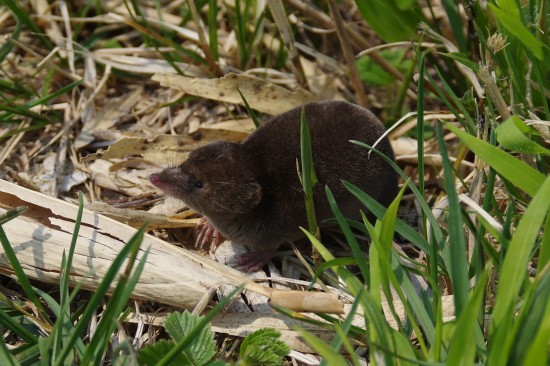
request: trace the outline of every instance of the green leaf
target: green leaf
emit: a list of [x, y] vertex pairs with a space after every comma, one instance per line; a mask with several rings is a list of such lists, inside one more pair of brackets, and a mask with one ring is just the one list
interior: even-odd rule
[[[145, 366], [151, 366], [156, 365], [160, 357], [166, 354], [175, 347], [175, 343], [172, 341], [165, 340], [161, 340], [154, 343], [150, 344], [138, 351], [138, 360], [140, 365]], [[188, 359], [181, 353], [172, 359], [167, 365], [170, 366], [175, 366], [192, 365]]]
[[[370, 292], [366, 291], [362, 291], [356, 295], [356, 301], [360, 301], [360, 304], [364, 311], [365, 323], [368, 330], [368, 339], [371, 362], [377, 359], [381, 358], [381, 364], [388, 365], [392, 365], [395, 363], [394, 358], [394, 354], [398, 351], [394, 349], [393, 338], [395, 331], [388, 323], [386, 319], [375, 300]], [[376, 289], [372, 289], [372, 291], [381, 291], [377, 287]]]
[[542, 60], [544, 56], [543, 51], [544, 44], [531, 33], [521, 20], [519, 12], [513, 11], [506, 11], [499, 8], [493, 4], [489, 3], [488, 6], [502, 25], [512, 34], [528, 49], [540, 60]]
[[242, 290], [243, 285], [237, 287], [230, 293], [219, 301], [208, 313], [205, 317], [200, 317], [198, 323], [181, 339], [177, 343], [169, 352], [162, 354], [162, 358], [155, 364], [158, 366], [165, 366], [169, 364], [183, 352], [187, 348], [209, 323], [217, 313], [221, 311], [229, 302], [232, 297]]
[[[375, 62], [367, 55], [358, 59], [357, 62], [357, 66], [361, 79], [370, 85], [375, 86], [383, 86], [388, 85], [395, 81], [395, 77], [383, 69], [379, 64]], [[378, 54], [381, 56], [399, 71], [405, 74], [413, 64], [413, 60], [407, 59], [407, 50], [403, 49], [399, 49], [397, 50], [383, 50]]]
[[501, 145], [510, 150], [523, 153], [538, 154], [543, 154], [550, 155], [550, 150], [536, 143], [525, 135], [524, 131], [529, 131], [530, 127], [528, 126], [516, 116], [512, 116], [495, 129], [497, 136], [497, 138]]
[[406, 4], [402, 2], [398, 4], [407, 9], [400, 9], [395, 0], [356, 0], [356, 4], [362, 15], [369, 25], [381, 38], [388, 42], [394, 42], [407, 40], [415, 36], [416, 30], [421, 18], [416, 8], [406, 8]]
[[[203, 365], [212, 359], [215, 353], [215, 348], [214, 335], [211, 329], [210, 323], [207, 323], [194, 338], [188, 346], [183, 352], [188, 360], [194, 365]], [[186, 311], [182, 313], [175, 312], [167, 316], [165, 322], [165, 326], [166, 330], [175, 342], [179, 342], [194, 329], [203, 317]]]
[[462, 131], [458, 128], [449, 123], [445, 123], [445, 126], [462, 140], [477, 156], [488, 163], [496, 172], [516, 186], [524, 191], [531, 196], [534, 196], [544, 181], [544, 175], [529, 166], [520, 160], [513, 157], [507, 153], [490, 144]]
[[279, 339], [281, 334], [277, 330], [270, 328], [263, 328], [252, 333], [245, 338], [241, 346], [239, 354], [241, 359], [247, 364], [256, 365], [281, 365], [283, 362], [283, 357], [287, 355], [290, 351], [290, 348], [283, 342]]

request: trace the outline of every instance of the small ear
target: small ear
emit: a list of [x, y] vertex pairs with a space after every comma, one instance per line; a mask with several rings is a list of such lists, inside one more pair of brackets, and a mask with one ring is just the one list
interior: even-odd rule
[[241, 199], [243, 204], [250, 209], [255, 208], [260, 202], [262, 198], [262, 188], [260, 184], [256, 182], [247, 182], [243, 188]]

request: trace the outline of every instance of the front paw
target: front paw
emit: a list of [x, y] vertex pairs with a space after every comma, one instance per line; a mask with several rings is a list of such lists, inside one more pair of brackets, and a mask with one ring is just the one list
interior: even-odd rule
[[213, 225], [209, 223], [207, 217], [202, 217], [199, 222], [198, 227], [198, 233], [197, 238], [194, 246], [200, 249], [215, 248], [225, 240], [223, 236]]
[[254, 251], [250, 252], [237, 255], [225, 264], [246, 273], [251, 272], [255, 272], [259, 271], [267, 264], [268, 264], [273, 257], [275, 253], [274, 251]]

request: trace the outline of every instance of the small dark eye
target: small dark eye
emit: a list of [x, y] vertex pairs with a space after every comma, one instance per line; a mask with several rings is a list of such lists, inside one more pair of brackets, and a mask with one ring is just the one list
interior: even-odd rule
[[204, 182], [200, 180], [197, 180], [195, 183], [195, 187], [201, 189], [199, 188], [203, 188], [204, 184]]

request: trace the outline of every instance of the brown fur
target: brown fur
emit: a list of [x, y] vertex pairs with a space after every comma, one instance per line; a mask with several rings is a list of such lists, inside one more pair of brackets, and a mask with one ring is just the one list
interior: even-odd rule
[[[299, 226], [307, 227], [303, 192], [296, 169], [296, 160], [300, 161], [300, 117], [302, 106], [275, 117], [263, 125], [240, 144], [225, 142], [214, 142], [192, 151], [188, 159], [178, 167], [167, 169], [151, 177], [151, 181], [168, 194], [181, 199], [192, 208], [201, 213], [227, 238], [259, 250], [275, 250], [288, 239], [297, 239], [302, 235]], [[397, 191], [397, 177], [393, 169], [375, 153], [368, 154], [368, 150], [352, 144], [349, 140], [358, 140], [372, 146], [384, 131], [382, 123], [367, 109], [346, 102], [326, 101], [304, 105], [306, 117], [311, 133], [314, 163], [318, 182], [314, 189], [315, 208], [318, 222], [333, 216], [324, 191], [326, 184], [330, 187], [342, 212], [349, 218], [359, 219], [360, 203], [343, 187], [342, 180], [352, 183], [386, 206], [393, 200]], [[386, 138], [375, 147], [393, 159], [393, 152]]]

